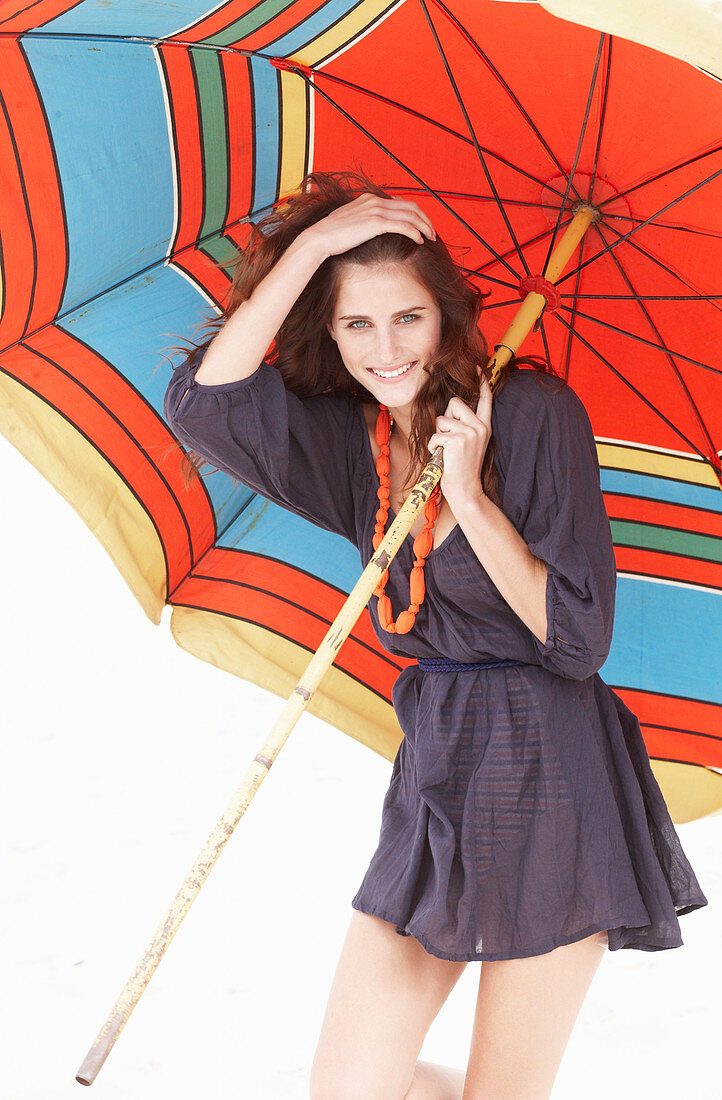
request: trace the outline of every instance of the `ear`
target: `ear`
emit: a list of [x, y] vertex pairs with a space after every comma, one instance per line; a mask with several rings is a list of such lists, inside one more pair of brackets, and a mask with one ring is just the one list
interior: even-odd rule
[[332, 326], [330, 323], [327, 323], [327, 329], [329, 333], [329, 334], [334, 341], [336, 341], [336, 337]]

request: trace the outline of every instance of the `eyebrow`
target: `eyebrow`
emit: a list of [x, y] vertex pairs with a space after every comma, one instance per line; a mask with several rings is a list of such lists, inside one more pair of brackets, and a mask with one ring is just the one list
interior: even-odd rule
[[[429, 307], [417, 306], [403, 309], [392, 315], [394, 317], [400, 316], [411, 313], [420, 312], [427, 309]], [[346, 315], [339, 318], [339, 320], [353, 319], [354, 320], [358, 319], [371, 320], [372, 318], [362, 315]]]

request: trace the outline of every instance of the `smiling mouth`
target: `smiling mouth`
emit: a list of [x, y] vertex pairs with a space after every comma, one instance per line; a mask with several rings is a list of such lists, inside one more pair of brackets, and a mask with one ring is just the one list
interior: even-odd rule
[[402, 376], [414, 367], [418, 361], [412, 361], [392, 371], [383, 371], [372, 368], [366, 368], [377, 377], [384, 379], [391, 378], [397, 378]]

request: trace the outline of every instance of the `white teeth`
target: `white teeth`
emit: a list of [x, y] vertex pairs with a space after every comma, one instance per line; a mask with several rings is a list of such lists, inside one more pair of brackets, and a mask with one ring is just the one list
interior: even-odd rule
[[415, 363], [410, 363], [392, 372], [384, 372], [371, 368], [372, 372], [376, 375], [383, 378], [399, 376], [409, 370]]

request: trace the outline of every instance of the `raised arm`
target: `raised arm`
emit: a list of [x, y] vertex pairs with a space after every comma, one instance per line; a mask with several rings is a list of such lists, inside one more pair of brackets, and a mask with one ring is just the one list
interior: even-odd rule
[[300, 233], [207, 346], [196, 350], [174, 369], [163, 402], [164, 417], [179, 441], [220, 469], [268, 499], [326, 529], [342, 535], [355, 544], [356, 534], [353, 486], [365, 430], [351, 398], [323, 393], [301, 398], [285, 386], [281, 372], [264, 359], [267, 349], [310, 277], [323, 260], [383, 232], [398, 232], [423, 240], [419, 224], [431, 235], [434, 229], [413, 203], [362, 195]]
[[435, 236], [430, 220], [413, 201], [386, 199], [370, 194], [364, 194], [339, 208], [299, 234], [247, 300], [241, 303], [210, 343], [204, 359], [195, 376], [195, 381], [202, 385], [214, 385], [232, 382], [248, 377], [257, 369], [294, 304], [321, 263], [332, 255], [338, 255], [381, 233], [402, 233], [423, 244], [424, 235]]

